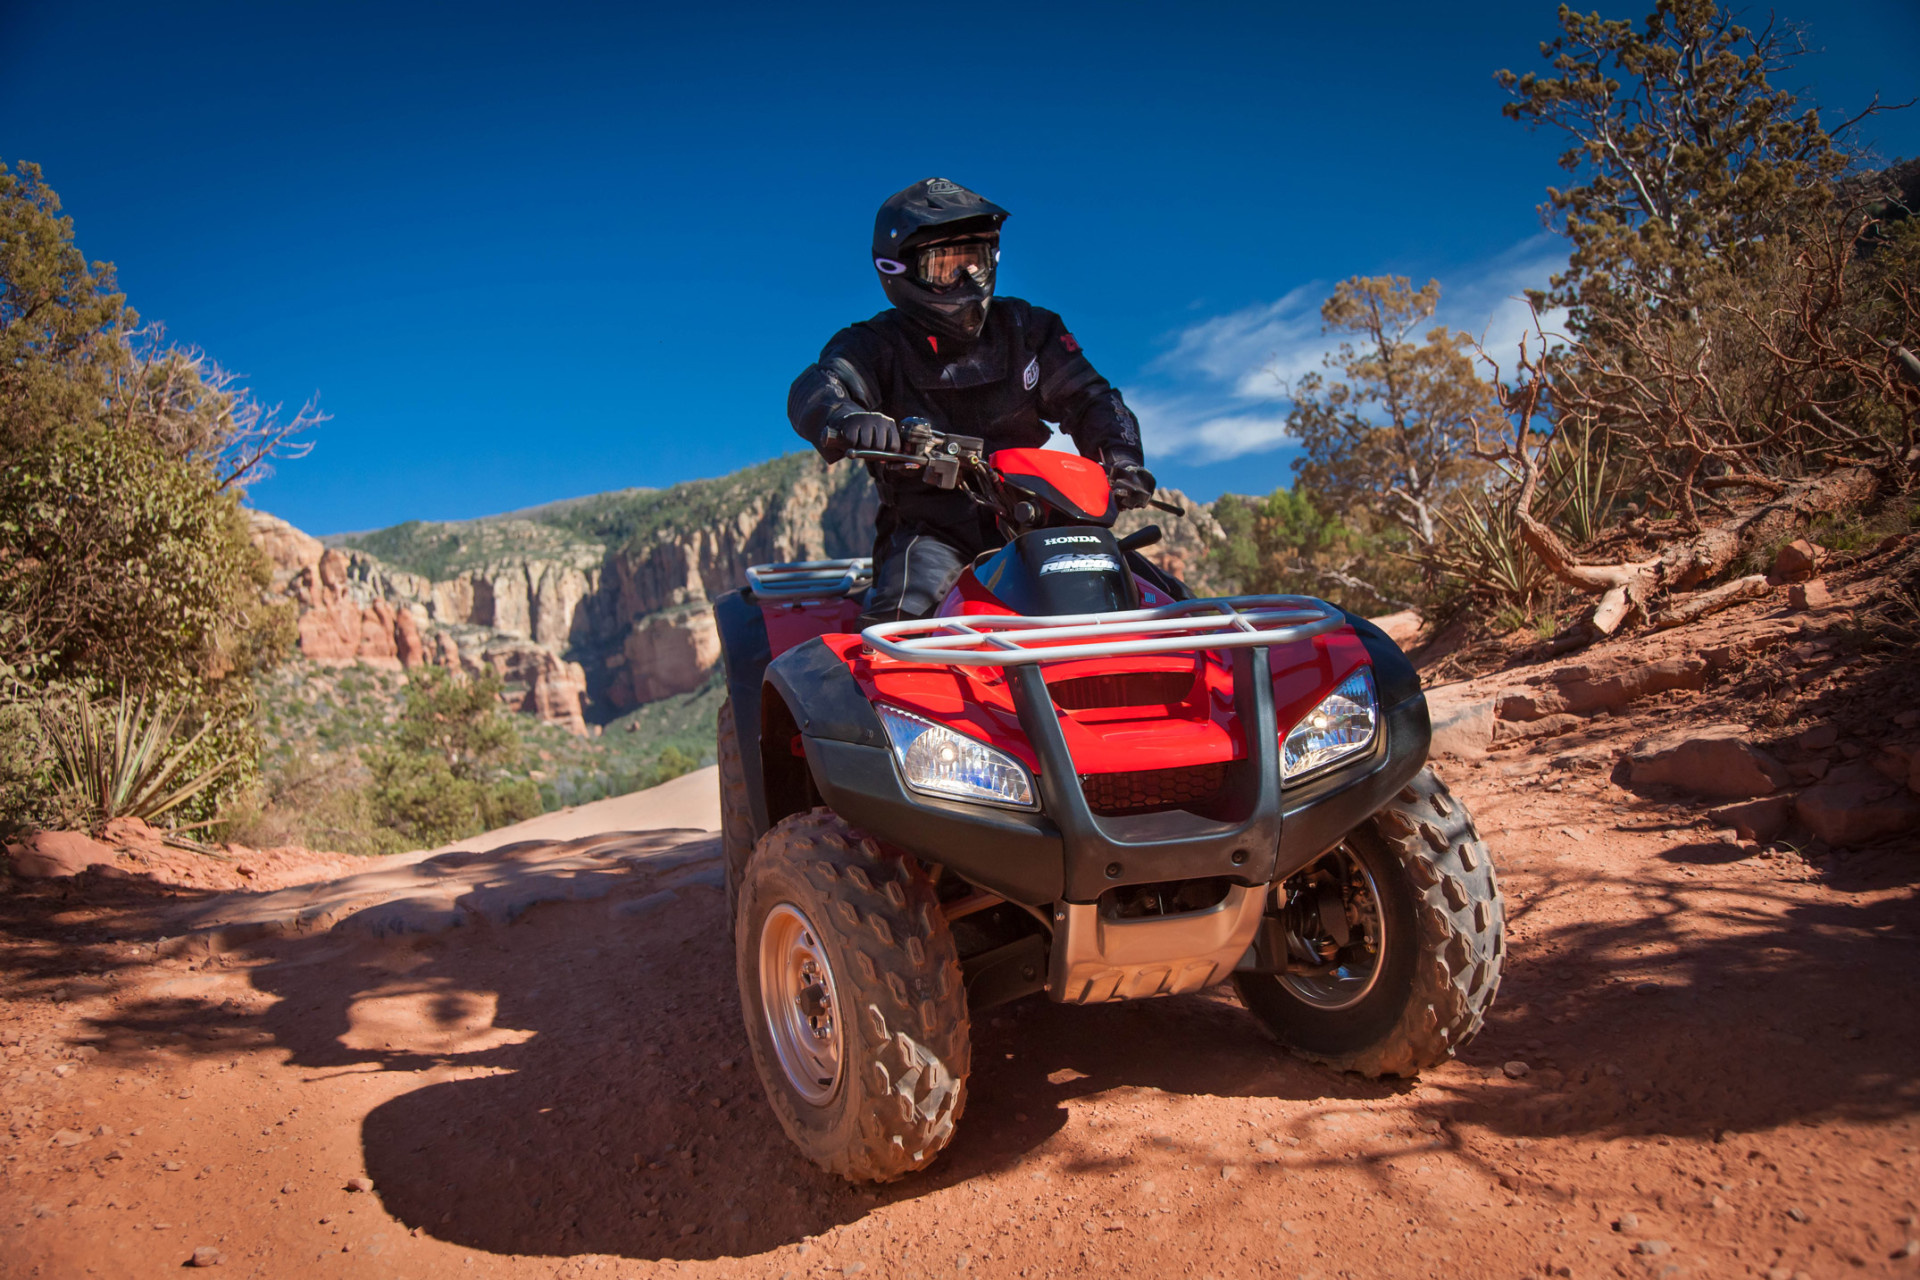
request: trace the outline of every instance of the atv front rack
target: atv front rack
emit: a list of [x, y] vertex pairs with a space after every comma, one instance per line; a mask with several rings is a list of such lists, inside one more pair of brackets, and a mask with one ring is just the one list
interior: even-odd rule
[[1342, 612], [1324, 601], [1307, 596], [1253, 595], [1189, 600], [1155, 608], [1090, 614], [1037, 617], [973, 614], [874, 624], [861, 633], [863, 640], [881, 654], [908, 663], [1001, 667], [1104, 657], [1277, 646], [1325, 634], [1346, 625]]
[[768, 599], [818, 598], [845, 595], [871, 585], [873, 578], [873, 562], [869, 557], [764, 564], [749, 567], [746, 572], [750, 588], [756, 596]]

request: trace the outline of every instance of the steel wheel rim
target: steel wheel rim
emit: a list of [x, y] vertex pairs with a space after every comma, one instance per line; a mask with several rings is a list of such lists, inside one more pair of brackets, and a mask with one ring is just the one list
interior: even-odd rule
[[1326, 972], [1307, 973], [1290, 971], [1279, 975], [1282, 986], [1304, 1003], [1324, 1011], [1340, 1011], [1358, 1004], [1375, 988], [1384, 969], [1389, 943], [1379, 884], [1367, 865], [1342, 843], [1283, 884], [1283, 890], [1319, 870], [1334, 868], [1339, 881], [1350, 887], [1354, 901], [1363, 902], [1358, 938], [1338, 953], [1338, 965]]
[[791, 1088], [810, 1104], [821, 1105], [834, 1097], [842, 1072], [842, 1032], [833, 973], [818, 931], [799, 908], [783, 902], [771, 909], [763, 925], [759, 949], [759, 985], [764, 1014], [775, 1054]]

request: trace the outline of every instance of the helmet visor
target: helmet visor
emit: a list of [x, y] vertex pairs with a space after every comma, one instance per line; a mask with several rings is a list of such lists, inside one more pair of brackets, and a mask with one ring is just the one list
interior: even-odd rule
[[934, 291], [942, 291], [969, 284], [988, 290], [993, 282], [998, 245], [988, 240], [967, 240], [923, 246], [915, 251], [911, 264], [916, 282]]

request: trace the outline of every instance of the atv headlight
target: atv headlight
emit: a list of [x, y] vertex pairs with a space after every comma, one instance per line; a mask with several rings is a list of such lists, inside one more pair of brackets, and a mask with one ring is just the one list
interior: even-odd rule
[[1030, 809], [1036, 807], [1031, 776], [1019, 761], [962, 733], [884, 704], [875, 704], [908, 787], [917, 791], [957, 799]]
[[1364, 666], [1353, 673], [1286, 734], [1281, 751], [1281, 778], [1285, 781], [1365, 751], [1373, 744], [1379, 721], [1377, 699], [1369, 668]]

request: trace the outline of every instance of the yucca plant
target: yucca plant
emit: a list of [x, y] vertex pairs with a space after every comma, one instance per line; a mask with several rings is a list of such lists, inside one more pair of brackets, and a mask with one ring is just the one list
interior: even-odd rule
[[1448, 535], [1429, 560], [1437, 570], [1462, 584], [1472, 596], [1516, 608], [1529, 617], [1537, 598], [1546, 592], [1551, 578], [1520, 536], [1511, 498], [1489, 494], [1482, 497], [1469, 497], [1455, 513], [1443, 514], [1442, 520]]
[[1540, 496], [1534, 510], [1578, 546], [1592, 541], [1611, 524], [1623, 469], [1611, 455], [1611, 439], [1586, 420], [1564, 419], [1546, 451], [1546, 464]]
[[153, 821], [205, 790], [238, 761], [232, 754], [209, 763], [193, 761], [194, 748], [215, 728], [211, 720], [183, 742], [173, 741], [186, 709], [171, 707], [165, 698], [151, 700], [144, 694], [130, 697], [124, 688], [102, 709], [83, 698], [76, 700], [69, 715], [51, 707], [43, 709], [43, 723], [54, 749], [56, 778], [98, 822], [122, 816]]

